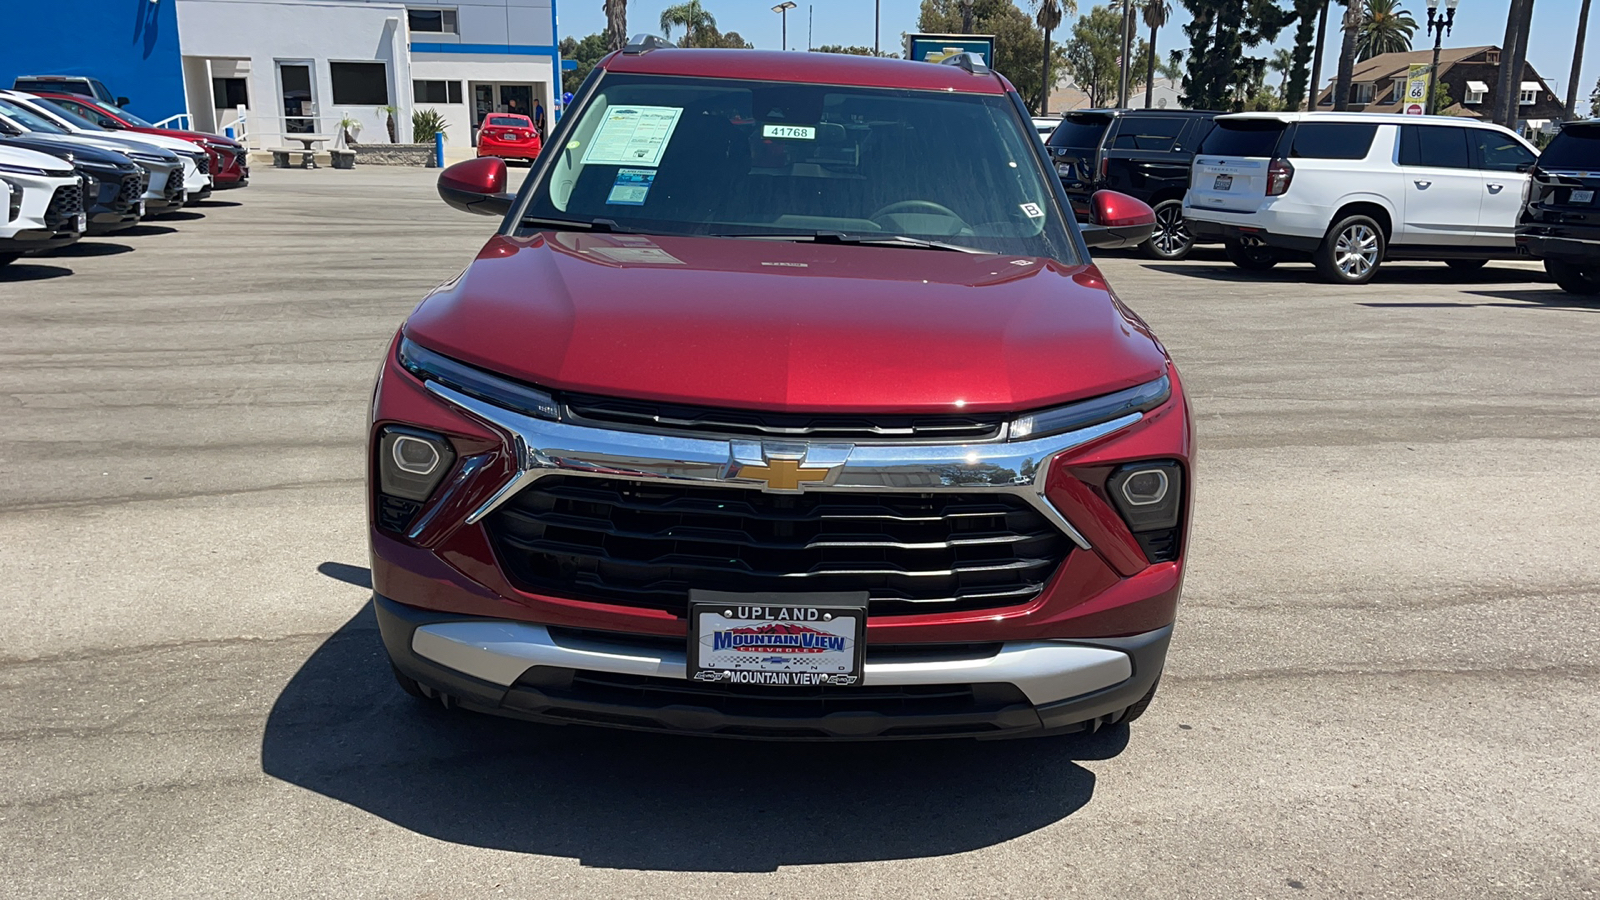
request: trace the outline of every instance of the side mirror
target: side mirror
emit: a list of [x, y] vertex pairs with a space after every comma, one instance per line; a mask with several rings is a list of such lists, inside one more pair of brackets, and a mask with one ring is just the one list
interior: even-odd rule
[[107, 117], [103, 117], [99, 120], [99, 124], [103, 127], [114, 130], [124, 129], [126, 126], [119, 121]]
[[130, 102], [129, 98], [120, 96], [116, 98], [116, 104], [119, 108], [126, 107]]
[[1089, 246], [1109, 249], [1135, 246], [1149, 239], [1154, 229], [1155, 216], [1151, 207], [1138, 199], [1115, 191], [1099, 190], [1090, 199], [1091, 223], [1079, 226], [1085, 241]]
[[462, 211], [484, 215], [505, 216], [516, 196], [507, 192], [507, 168], [503, 159], [492, 157], [482, 157], [454, 164], [443, 170], [439, 176], [437, 186], [440, 196], [449, 206]]

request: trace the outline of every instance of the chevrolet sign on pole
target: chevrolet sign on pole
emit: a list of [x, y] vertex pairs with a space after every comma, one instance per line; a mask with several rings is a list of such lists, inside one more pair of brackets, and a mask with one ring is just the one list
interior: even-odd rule
[[1404, 113], [1410, 115], [1424, 115], [1427, 106], [1431, 66], [1426, 63], [1409, 65], [1406, 91], [1403, 108]]

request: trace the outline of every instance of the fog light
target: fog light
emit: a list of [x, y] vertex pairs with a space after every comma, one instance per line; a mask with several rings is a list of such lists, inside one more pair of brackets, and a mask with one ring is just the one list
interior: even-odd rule
[[412, 474], [425, 476], [430, 475], [438, 468], [441, 458], [438, 450], [432, 442], [407, 435], [399, 435], [393, 442], [391, 452], [395, 463], [402, 471]]
[[1181, 465], [1172, 459], [1130, 463], [1113, 472], [1106, 484], [1106, 491], [1117, 511], [1152, 562], [1176, 559], [1178, 552], [1178, 528], [1183, 506], [1183, 473]]
[[454, 463], [454, 453], [448, 441], [442, 436], [421, 430], [392, 426], [384, 430], [379, 443], [377, 459], [381, 494], [417, 501], [427, 500]]
[[1170, 482], [1166, 472], [1161, 469], [1152, 468], [1133, 471], [1122, 481], [1121, 492], [1128, 503], [1134, 506], [1146, 506], [1159, 503], [1167, 496]]

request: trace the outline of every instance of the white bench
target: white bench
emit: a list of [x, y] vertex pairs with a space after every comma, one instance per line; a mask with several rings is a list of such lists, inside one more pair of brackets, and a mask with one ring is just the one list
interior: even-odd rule
[[337, 148], [329, 151], [333, 168], [338, 169], [354, 169], [356, 152], [351, 149]]
[[[273, 165], [277, 168], [288, 168], [292, 167], [307, 168], [317, 168], [315, 157], [315, 151], [303, 148], [278, 147], [269, 149], [273, 156]], [[298, 157], [298, 163], [291, 162]]]

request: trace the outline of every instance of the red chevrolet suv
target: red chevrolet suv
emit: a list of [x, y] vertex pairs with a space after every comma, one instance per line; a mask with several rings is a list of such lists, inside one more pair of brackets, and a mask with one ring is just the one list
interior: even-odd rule
[[1147, 325], [1116, 297], [1089, 258], [1086, 242], [1136, 244], [1150, 235], [1150, 208], [1118, 194], [1096, 196], [1097, 224], [1080, 230], [1014, 87], [970, 55], [942, 64], [818, 54], [675, 48], [653, 39], [611, 55], [587, 79], [518, 193], [508, 193], [502, 159], [467, 160], [440, 175], [440, 193], [455, 207], [505, 216], [500, 229], [462, 273], [431, 293], [401, 327], [382, 365], [370, 411], [370, 534], [376, 618], [401, 687], [446, 705], [549, 722], [774, 739], [993, 737], [1088, 729], [1135, 719], [1153, 697], [1180, 599], [1192, 483], [1193, 424], [1175, 367]]

